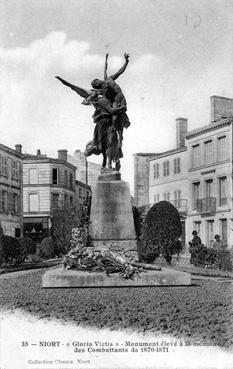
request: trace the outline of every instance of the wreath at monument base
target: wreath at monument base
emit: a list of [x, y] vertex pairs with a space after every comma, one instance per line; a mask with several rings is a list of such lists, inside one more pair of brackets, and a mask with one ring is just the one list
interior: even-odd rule
[[84, 270], [90, 272], [98, 271], [106, 273], [108, 276], [112, 273], [119, 273], [120, 276], [126, 279], [133, 279], [135, 275], [139, 275], [142, 270], [140, 266], [133, 265], [135, 259], [124, 254], [125, 250], [115, 243], [107, 247], [100, 244], [93, 246], [88, 246], [88, 227], [80, 227], [72, 229], [71, 249], [64, 257], [62, 262], [65, 269], [71, 269]]
[[123, 256], [120, 250], [116, 251], [117, 247], [115, 245], [111, 245], [108, 249], [103, 246], [93, 247], [81, 247], [77, 244], [63, 259], [63, 267], [66, 269], [72, 269], [83, 270], [91, 272], [97, 271], [106, 273], [107, 277], [112, 273], [118, 273], [122, 278], [129, 279], [133, 279], [136, 275], [138, 276], [142, 272], [142, 268], [133, 265], [133, 260], [131, 261]]

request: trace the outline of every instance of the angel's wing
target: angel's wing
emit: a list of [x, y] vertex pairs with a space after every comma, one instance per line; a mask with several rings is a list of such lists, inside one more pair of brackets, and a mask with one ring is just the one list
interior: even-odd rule
[[65, 85], [69, 87], [81, 96], [81, 97], [86, 98], [90, 96], [91, 95], [91, 91], [88, 90], [71, 84], [58, 76], [54, 77], [56, 78]]

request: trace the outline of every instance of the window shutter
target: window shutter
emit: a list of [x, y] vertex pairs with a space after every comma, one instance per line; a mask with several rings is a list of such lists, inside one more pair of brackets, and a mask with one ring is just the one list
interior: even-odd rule
[[11, 175], [11, 180], [13, 177], [13, 160], [8, 161], [10, 162], [9, 165], [10, 169], [9, 167]]
[[7, 209], [9, 213], [12, 213], [13, 211], [13, 194], [12, 192], [8, 192], [8, 202]]
[[20, 214], [21, 210], [21, 199], [20, 195], [17, 195], [17, 200], [16, 198], [17, 204], [17, 213]]

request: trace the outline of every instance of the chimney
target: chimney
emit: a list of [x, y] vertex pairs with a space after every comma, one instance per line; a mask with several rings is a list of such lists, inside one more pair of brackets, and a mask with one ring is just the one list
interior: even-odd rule
[[185, 136], [188, 130], [188, 119], [186, 118], [177, 118], [176, 121], [176, 146], [177, 148], [184, 147], [185, 145]]
[[79, 158], [80, 160], [81, 156], [81, 151], [79, 150], [75, 150], [74, 155], [74, 156]]
[[15, 146], [15, 150], [19, 153], [22, 153], [22, 145], [20, 144], [16, 144]]
[[228, 98], [219, 96], [217, 96], [214, 95], [210, 97], [211, 119], [211, 122], [215, 122], [222, 119], [228, 118], [233, 116], [233, 99]]
[[68, 162], [67, 161], [67, 150], [58, 150], [58, 159], [61, 160]]

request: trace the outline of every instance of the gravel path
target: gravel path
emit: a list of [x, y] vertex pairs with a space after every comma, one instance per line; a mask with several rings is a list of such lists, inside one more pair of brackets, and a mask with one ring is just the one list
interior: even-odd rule
[[83, 326], [90, 326], [100, 328], [109, 328], [115, 330], [126, 328], [141, 332], [161, 333], [196, 340], [194, 341], [216, 344], [226, 347], [233, 347], [233, 284], [216, 282], [212, 280], [197, 280], [193, 286], [187, 287], [158, 287], [114, 288], [56, 289], [41, 289], [41, 277], [45, 270], [35, 270], [37, 271], [18, 272], [0, 276], [0, 307], [6, 309], [20, 308], [41, 318], [54, 318], [64, 321], [72, 321]]

